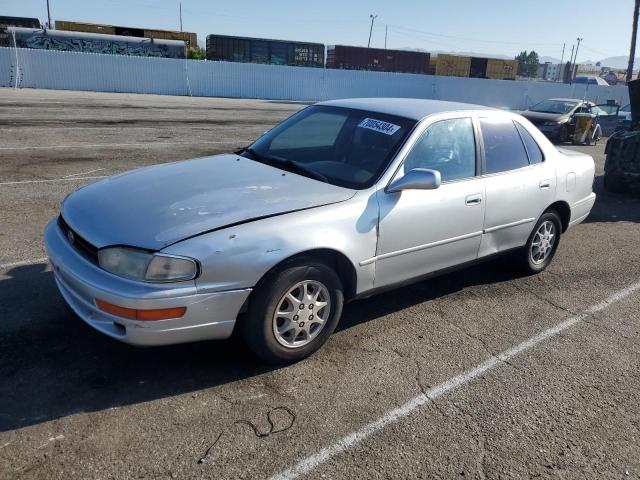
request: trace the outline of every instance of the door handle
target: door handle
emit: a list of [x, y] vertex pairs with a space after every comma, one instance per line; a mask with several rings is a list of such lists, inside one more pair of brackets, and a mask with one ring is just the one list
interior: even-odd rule
[[551, 180], [542, 180], [539, 184], [539, 188], [542, 189], [549, 189], [551, 186]]
[[476, 194], [474, 195], [470, 195], [465, 198], [465, 204], [468, 206], [479, 205], [482, 201], [482, 195], [480, 194]]

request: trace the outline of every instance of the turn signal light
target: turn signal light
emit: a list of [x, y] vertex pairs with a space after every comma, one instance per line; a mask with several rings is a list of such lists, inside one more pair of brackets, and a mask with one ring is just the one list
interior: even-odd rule
[[102, 300], [96, 299], [95, 302], [100, 309], [110, 314], [117, 316], [134, 320], [152, 321], [179, 318], [183, 317], [187, 309], [186, 307], [177, 307], [162, 309], [143, 309], [145, 310], [127, 308], [111, 304]]

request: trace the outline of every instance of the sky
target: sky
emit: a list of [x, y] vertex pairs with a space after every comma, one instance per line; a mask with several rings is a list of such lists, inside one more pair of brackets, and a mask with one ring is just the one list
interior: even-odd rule
[[[230, 1], [182, 0], [183, 26], [184, 31], [195, 31], [201, 44], [210, 33], [326, 43], [367, 46], [371, 13], [376, 15], [371, 42], [372, 47], [383, 47], [387, 28], [387, 48], [418, 48], [430, 51], [472, 52], [513, 56], [523, 50], [534, 50], [542, 56], [561, 58], [563, 43], [566, 43], [565, 62], [577, 37], [583, 37], [577, 61], [598, 60], [611, 56], [628, 55], [629, 51], [633, 8], [633, 0], [378, 0], [359, 1], [337, 0], [306, 1], [284, 0], [276, 1], [238, 0]], [[179, 29], [178, 0], [50, 0], [52, 20], [70, 20], [148, 28]], [[0, 0], [0, 15], [38, 17], [44, 22], [47, 16], [46, 0]]]

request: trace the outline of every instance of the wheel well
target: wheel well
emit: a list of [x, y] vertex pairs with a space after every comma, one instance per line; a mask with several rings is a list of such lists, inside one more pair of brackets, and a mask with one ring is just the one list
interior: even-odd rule
[[563, 201], [557, 201], [548, 207], [545, 212], [552, 210], [556, 212], [560, 217], [562, 225], [562, 231], [563, 233], [568, 229], [571, 217], [571, 211], [569, 206], [567, 202]]
[[349, 300], [355, 296], [357, 280], [356, 271], [351, 261], [342, 253], [338, 251], [326, 248], [321, 248], [298, 253], [281, 261], [273, 267], [256, 283], [256, 288], [270, 275], [275, 271], [280, 269], [291, 263], [306, 259], [323, 262], [333, 269], [339, 277], [343, 285], [345, 300]]

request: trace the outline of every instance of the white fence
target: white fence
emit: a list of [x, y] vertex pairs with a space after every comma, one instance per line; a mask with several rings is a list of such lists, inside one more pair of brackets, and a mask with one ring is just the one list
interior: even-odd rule
[[619, 86], [593, 86], [527, 81], [511, 81], [328, 69], [140, 57], [0, 47], [0, 87], [35, 88], [176, 95], [211, 96], [284, 100], [319, 100], [354, 97], [407, 97], [459, 101], [513, 109], [522, 109], [547, 97], [583, 98], [602, 103], [609, 99], [614, 99], [623, 105], [628, 103], [628, 88]]

